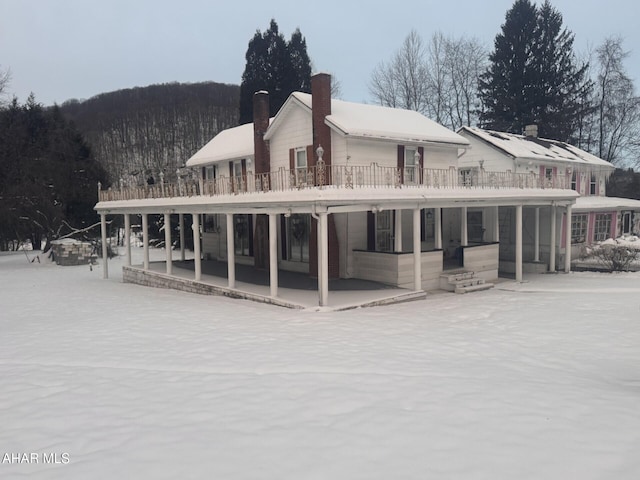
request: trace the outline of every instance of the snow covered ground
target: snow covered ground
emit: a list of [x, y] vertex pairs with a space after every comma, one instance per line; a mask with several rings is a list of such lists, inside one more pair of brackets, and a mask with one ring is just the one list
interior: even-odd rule
[[439, 294], [407, 304], [339, 312], [300, 312], [262, 304], [121, 284], [117, 260], [110, 264], [111, 279], [103, 281], [101, 269], [27, 263], [24, 253], [0, 254], [0, 478], [67, 479], [427, 479], [636, 479], [640, 472], [640, 273], [612, 274], [585, 273], [529, 276], [523, 284], [506, 282], [489, 291], [465, 295]]

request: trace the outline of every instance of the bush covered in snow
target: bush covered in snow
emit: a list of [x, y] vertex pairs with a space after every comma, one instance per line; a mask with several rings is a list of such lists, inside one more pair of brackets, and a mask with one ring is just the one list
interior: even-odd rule
[[615, 272], [635, 270], [634, 265], [640, 258], [640, 241], [637, 236], [624, 236], [616, 239], [610, 239], [594, 245], [586, 247], [581, 257], [584, 259], [594, 259], [602, 266], [610, 272]]

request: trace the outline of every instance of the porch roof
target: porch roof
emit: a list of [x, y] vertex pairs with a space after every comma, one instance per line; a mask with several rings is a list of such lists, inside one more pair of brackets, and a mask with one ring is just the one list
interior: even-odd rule
[[282, 213], [286, 212], [299, 213], [323, 212], [334, 213], [364, 211], [375, 209], [406, 209], [421, 208], [475, 206], [548, 205], [552, 204], [563, 205], [573, 204], [578, 196], [577, 192], [571, 190], [551, 189], [522, 189], [516, 188], [494, 189], [476, 189], [462, 188], [436, 189], [416, 186], [401, 188], [364, 188], [348, 189], [327, 187], [302, 189], [296, 192], [286, 191], [273, 191], [210, 196], [206, 195], [195, 196], [128, 200], [106, 201], [99, 202], [94, 208], [100, 213], [161, 213], [169, 211], [175, 213]]
[[592, 196], [584, 196], [578, 198], [574, 206], [574, 211], [601, 211], [624, 210], [629, 210], [640, 211], [640, 200], [616, 197]]

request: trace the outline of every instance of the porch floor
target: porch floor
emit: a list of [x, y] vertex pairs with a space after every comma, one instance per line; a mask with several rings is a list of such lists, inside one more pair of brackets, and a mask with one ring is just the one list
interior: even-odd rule
[[[358, 279], [329, 279], [328, 307], [318, 307], [318, 291], [317, 280], [307, 274], [278, 270], [278, 298], [270, 297], [269, 272], [252, 266], [237, 264], [235, 269], [236, 283], [234, 290], [228, 289], [226, 262], [212, 261], [202, 261], [201, 266], [202, 273], [200, 283], [214, 287], [223, 294], [230, 293], [235, 296], [297, 309], [316, 309], [338, 310], [395, 303], [426, 298], [426, 293], [391, 286], [381, 283]], [[172, 276], [190, 280], [194, 278], [194, 260], [173, 261]], [[165, 274], [166, 268], [165, 262], [150, 262], [149, 269], [152, 273]], [[139, 264], [133, 268], [142, 268]]]

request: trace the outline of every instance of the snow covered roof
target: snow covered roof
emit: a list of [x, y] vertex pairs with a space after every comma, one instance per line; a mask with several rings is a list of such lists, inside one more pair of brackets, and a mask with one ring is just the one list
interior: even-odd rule
[[186, 162], [186, 166], [191, 167], [201, 166], [224, 160], [231, 161], [254, 156], [254, 138], [253, 123], [249, 123], [240, 126], [227, 129], [222, 131], [199, 150]]
[[594, 211], [599, 210], [603, 211], [622, 210], [633, 210], [640, 211], [640, 200], [617, 197], [593, 196], [584, 196], [576, 199], [574, 210], [585, 210]]
[[604, 168], [614, 170], [614, 165], [596, 156], [569, 144], [559, 141], [488, 130], [472, 127], [463, 127], [457, 132], [464, 136], [474, 136], [504, 152], [515, 159], [523, 159], [544, 162], [567, 162], [575, 165], [579, 165]]
[[[354, 137], [413, 143], [446, 143], [466, 147], [469, 143], [466, 139], [445, 127], [429, 119], [415, 111], [349, 102], [332, 99], [331, 108], [333, 113], [326, 118], [326, 124], [339, 133], [343, 135]], [[271, 138], [280, 123], [278, 116], [286, 115], [288, 104], [295, 102], [312, 112], [312, 95], [294, 91], [280, 112], [264, 138]]]

